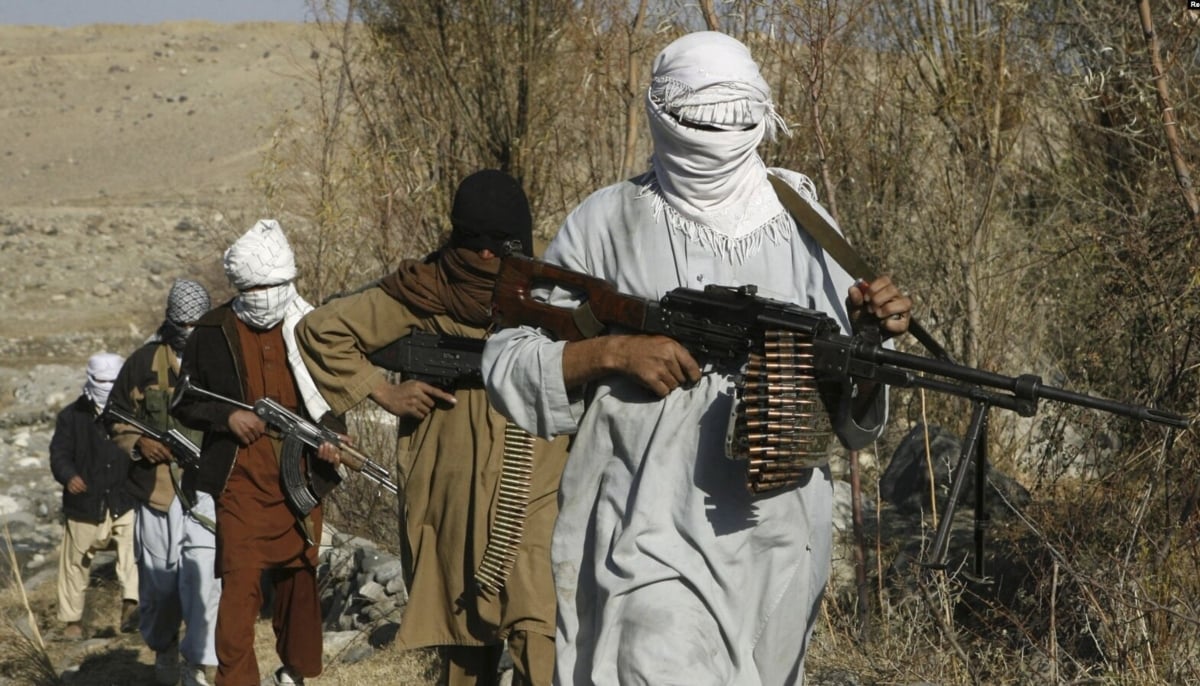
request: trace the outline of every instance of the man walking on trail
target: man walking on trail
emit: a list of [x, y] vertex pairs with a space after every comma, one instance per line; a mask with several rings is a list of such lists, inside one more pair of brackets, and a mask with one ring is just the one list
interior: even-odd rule
[[[217, 572], [223, 583], [216, 630], [217, 686], [258, 686], [259, 672], [254, 646], [255, 624], [264, 598], [260, 580], [265, 572], [273, 591], [273, 625], [280, 665], [271, 676], [275, 684], [301, 684], [322, 671], [322, 618], [316, 578], [318, 547], [321, 537], [322, 509], [319, 503], [307, 516], [297, 517], [284, 496], [279, 467], [281, 443], [254, 412], [199, 393], [182, 393], [172, 413], [183, 425], [205, 432], [195, 486], [216, 498], [217, 544]], [[194, 386], [245, 404], [269, 397], [290, 411], [318, 420], [328, 412], [297, 352], [292, 327], [312, 307], [297, 294], [295, 256], [277, 220], [260, 220], [225, 251], [223, 262], [226, 276], [238, 295], [200, 318], [185, 347], [182, 369]], [[311, 487], [320, 496], [338, 482], [332, 463], [338, 459], [338, 449], [327, 442], [319, 449], [321, 460], [307, 460]]]
[[[183, 686], [207, 686], [205, 666], [216, 666], [215, 631], [221, 585], [214, 575], [215, 545], [215, 513], [213, 496], [195, 489], [195, 465], [183, 470], [167, 446], [133, 426], [115, 420], [111, 427], [113, 438], [133, 459], [129, 475], [131, 491], [138, 497], [137, 548], [140, 576], [140, 632], [148, 647], [156, 652], [156, 681], [163, 686], [170, 686], [182, 680]], [[184, 428], [169, 415], [169, 402], [179, 381], [182, 351], [196, 321], [210, 309], [210, 295], [203, 285], [193, 280], [177, 279], [168, 292], [164, 319], [154, 336], [127, 359], [113, 389], [109, 407], [158, 432], [176, 429], [199, 446], [202, 433]]]
[[[556, 684], [710, 684], [747, 686], [793, 684], [803, 681], [803, 662], [830, 568], [832, 539], [832, 488], [828, 465], [799, 470], [801, 478], [768, 496], [750, 494], [745, 464], [725, 457], [725, 438], [740, 378], [738, 369], [700, 365], [679, 342], [664, 336], [607, 334], [574, 342], [555, 341], [536, 328], [501, 329], [488, 340], [483, 361], [485, 382], [495, 406], [520, 425], [541, 435], [575, 434], [561, 486], [561, 511], [555, 527], [552, 554], [559, 607]], [[656, 57], [645, 99], [654, 153], [647, 173], [595, 192], [571, 212], [545, 254], [547, 262], [611, 281], [621, 293], [656, 300], [675, 288], [756, 284], [761, 295], [828, 313], [845, 331], [875, 321], [888, 337], [906, 331], [911, 303], [886, 277], [858, 284], [832, 261], [781, 205], [767, 174], [775, 174], [819, 211], [812, 182], [798, 172], [768, 168], [756, 151], [761, 140], [782, 127], [768, 88], [746, 46], [725, 34], [701, 31], [675, 40]], [[845, 378], [833, 380], [827, 405], [833, 432], [850, 448], [870, 443], [883, 429], [887, 406], [883, 388]], [[546, 298], [551, 306], [579, 305], [570, 289], [555, 289]]]
[[121, 631], [130, 632], [137, 626], [138, 571], [134, 558], [134, 507], [137, 501], [128, 490], [126, 478], [130, 462], [128, 456], [110, 440], [99, 419], [123, 361], [122, 356], [111, 353], [99, 353], [89, 357], [82, 394], [57, 415], [55, 429], [50, 444], [50, 464], [54, 478], [63, 486], [62, 507], [66, 522], [60, 557], [58, 583], [58, 619], [64, 623], [63, 636], [68, 639], [79, 639], [84, 637], [82, 622], [91, 562], [96, 552], [115, 546], [117, 551], [116, 571], [122, 597]]
[[[328, 303], [306, 316], [297, 328], [297, 338], [311, 373], [336, 413], [343, 413], [369, 397], [392, 414], [412, 422], [400, 445], [404, 489], [403, 536], [410, 595], [396, 643], [404, 649], [438, 645], [448, 662], [451, 686], [495, 684], [505, 641], [514, 662], [514, 684], [548, 685], [552, 679], [555, 604], [548, 551], [550, 534], [557, 511], [557, 483], [565, 457], [565, 439], [552, 444], [519, 431], [492, 408], [477, 378], [445, 390], [413, 378], [393, 384], [366, 356], [396, 340], [422, 332], [477, 341], [488, 334], [492, 288], [505, 248], [532, 254], [532, 219], [526, 195], [517, 181], [499, 170], [484, 170], [465, 177], [455, 193], [450, 220], [452, 228], [448, 243], [424, 259], [406, 260], [376, 287]], [[501, 493], [521, 493], [520, 499], [501, 500]]]

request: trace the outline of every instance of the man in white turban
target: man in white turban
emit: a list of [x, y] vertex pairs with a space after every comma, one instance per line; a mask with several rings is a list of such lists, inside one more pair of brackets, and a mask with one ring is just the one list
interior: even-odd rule
[[[260, 683], [254, 647], [254, 625], [263, 600], [260, 577], [265, 573], [273, 587], [276, 651], [282, 663], [272, 676], [275, 684], [298, 684], [322, 671], [322, 620], [315, 574], [323, 514], [319, 504], [305, 517], [297, 518], [287, 504], [281, 485], [278, 442], [268, 435], [266, 425], [255, 413], [197, 393], [185, 393], [172, 412], [185, 425], [204, 432], [201, 462], [194, 487], [216, 498], [217, 547], [216, 566], [223, 585], [216, 627], [217, 683], [238, 686]], [[247, 404], [269, 397], [296, 413], [318, 420], [328, 412], [298, 354], [293, 329], [298, 319], [312, 307], [296, 293], [296, 260], [280, 226], [275, 220], [261, 220], [229, 247], [224, 256], [225, 273], [238, 295], [200, 319], [184, 350], [183, 369], [195, 387]], [[311, 489], [320, 496], [338, 482], [332, 463], [338, 458], [336, 449], [327, 443], [320, 451], [322, 460], [308, 460]]]
[[134, 497], [127, 488], [126, 475], [130, 462], [129, 457], [111, 441], [98, 421], [123, 361], [122, 356], [112, 353], [98, 353], [89, 358], [82, 393], [73, 403], [59, 412], [50, 445], [50, 466], [55, 479], [63, 486], [62, 506], [66, 521], [59, 566], [58, 591], [58, 619], [64, 623], [64, 637], [74, 639], [83, 638], [82, 620], [91, 560], [96, 552], [115, 546], [117, 551], [117, 575], [122, 591], [122, 631], [129, 631], [136, 625], [138, 596], [138, 571], [134, 558]]
[[[482, 365], [493, 404], [525, 429], [543, 435], [576, 434], [560, 487], [561, 510], [554, 533], [552, 556], [558, 600], [556, 683], [773, 685], [799, 683], [803, 677], [803, 660], [831, 562], [832, 489], [828, 466], [807, 469], [795, 485], [764, 496], [750, 495], [744, 464], [726, 458], [723, 448], [739, 370], [699, 364], [678, 342], [662, 336], [608, 335], [572, 342], [555, 341], [536, 328], [503, 329], [488, 340]], [[775, 195], [767, 174], [778, 175], [819, 211], [812, 182], [796, 172], [767, 168], [755, 148], [782, 127], [767, 86], [747, 48], [730, 36], [704, 31], [675, 40], [656, 58], [645, 102], [655, 150], [648, 173], [597, 191], [571, 212], [544, 256], [547, 261], [611, 281], [623, 293], [656, 300], [676, 287], [757, 284], [759, 295], [826, 312], [848, 332], [856, 321], [879, 320], [887, 336], [906, 331], [911, 303], [886, 277], [856, 285], [791, 218]], [[860, 447], [878, 436], [886, 416], [886, 391], [847, 380], [836, 382], [832, 429], [846, 446]], [[574, 306], [578, 299], [560, 288], [545, 296], [552, 305]]]

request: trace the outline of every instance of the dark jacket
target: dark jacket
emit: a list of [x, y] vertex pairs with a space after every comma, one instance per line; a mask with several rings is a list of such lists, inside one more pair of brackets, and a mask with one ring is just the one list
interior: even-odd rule
[[[130, 462], [129, 456], [111, 441], [99, 422], [90, 399], [83, 395], [58, 414], [54, 433], [50, 443], [50, 465], [54, 477], [63, 487], [63, 512], [69, 519], [97, 524], [104, 521], [106, 513], [114, 519], [134, 508], [136, 500], [128, 490], [127, 478]], [[87, 484], [87, 490], [79, 494], [70, 494], [65, 486], [77, 474]]]
[[[177, 426], [166, 414], [166, 404], [163, 400], [177, 384], [178, 376], [173, 369], [167, 368], [168, 389], [159, 389], [159, 376], [154, 367], [155, 357], [166, 344], [159, 342], [151, 342], [141, 347], [128, 357], [116, 379], [108, 402], [108, 408], [117, 410], [147, 425], [152, 429], [162, 432]], [[116, 428], [117, 434], [113, 436], [115, 442], [130, 454], [132, 462], [129, 472], [129, 490], [140, 502], [149, 503], [158, 479], [159, 466], [137, 456], [134, 451], [136, 441], [140, 433], [125, 435], [120, 434], [122, 428], [134, 429], [123, 425]], [[110, 434], [116, 422], [109, 421]], [[160, 416], [167, 421], [159, 421]]]
[[[196, 324], [196, 330], [189, 336], [183, 355], [182, 371], [193, 386], [239, 402], [253, 403], [254, 399], [245, 399], [243, 379], [246, 375], [236, 323], [236, 316], [228, 302], [205, 314]], [[171, 414], [185, 426], [204, 432], [199, 471], [185, 473], [185, 489], [193, 477], [196, 489], [218, 496], [222, 493], [233, 467], [239, 446], [236, 436], [228, 429], [228, 418], [237, 407], [225, 402], [193, 392], [182, 394]], [[310, 460], [312, 489], [319, 495], [326, 493], [340, 480], [331, 464], [315, 458]]]

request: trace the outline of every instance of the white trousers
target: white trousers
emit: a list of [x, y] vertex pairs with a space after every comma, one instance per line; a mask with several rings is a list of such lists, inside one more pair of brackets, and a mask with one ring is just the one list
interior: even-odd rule
[[116, 574], [122, 588], [122, 599], [137, 601], [139, 585], [138, 567], [134, 560], [134, 511], [130, 510], [115, 520], [107, 513], [104, 522], [97, 524], [68, 519], [66, 523], [59, 564], [58, 590], [58, 619], [63, 622], [80, 622], [84, 611], [86, 590], [90, 580], [91, 562], [96, 552], [115, 546], [117, 551]]
[[[148, 647], [158, 652], [168, 649], [178, 640], [181, 655], [192, 665], [216, 665], [215, 630], [221, 587], [221, 581], [215, 578], [215, 536], [191, 516], [184, 514], [179, 499], [175, 498], [166, 514], [142, 504], [138, 509], [136, 533], [139, 572], [140, 616], [139, 630]], [[198, 492], [194, 512], [215, 521], [215, 506], [212, 496]], [[179, 640], [180, 622], [185, 625], [183, 639]]]

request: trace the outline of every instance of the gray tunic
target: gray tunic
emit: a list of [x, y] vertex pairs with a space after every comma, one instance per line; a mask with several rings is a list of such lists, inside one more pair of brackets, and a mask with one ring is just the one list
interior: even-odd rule
[[[751, 498], [740, 466], [723, 456], [723, 443], [732, 401], [733, 381], [728, 375], [708, 371], [698, 383], [658, 399], [632, 379], [615, 375], [571, 392], [564, 387], [561, 362], [563, 345], [528, 327], [502, 330], [489, 339], [484, 358], [485, 379], [494, 405], [527, 430], [545, 436], [576, 433], [562, 481], [552, 552], [558, 603], [557, 684], [780, 684], [801, 682], [804, 654], [831, 563], [832, 491], [828, 470], [815, 470], [803, 486], [767, 497]], [[710, 240], [670, 229], [645, 177], [600, 189], [572, 212], [545, 254], [547, 261], [613, 281], [620, 292], [657, 299], [678, 286], [758, 284], [760, 295], [827, 312], [849, 331], [843, 300], [853, 281], [786, 217], [785, 229], [762, 227], [735, 254]], [[886, 415], [886, 396], [882, 394], [862, 426], [835, 417], [835, 430], [847, 445], [862, 446], [877, 437]], [[571, 305], [571, 296], [556, 289], [547, 296], [552, 304]], [[774, 170], [798, 187], [799, 174]]]

